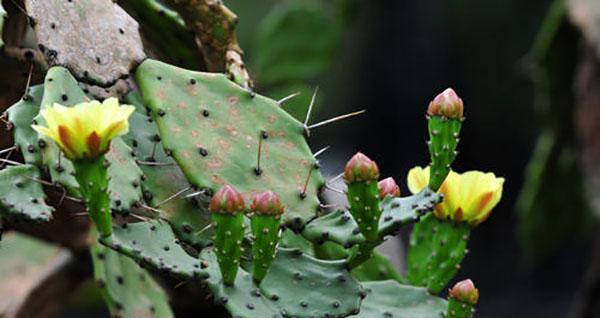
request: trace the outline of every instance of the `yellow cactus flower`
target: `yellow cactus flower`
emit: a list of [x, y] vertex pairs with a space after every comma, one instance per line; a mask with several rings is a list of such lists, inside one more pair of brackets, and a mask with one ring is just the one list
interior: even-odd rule
[[54, 140], [62, 150], [67, 158], [72, 160], [85, 159], [93, 159], [107, 152], [112, 139], [128, 132], [129, 126], [128, 119], [135, 109], [132, 105], [120, 105], [116, 98], [109, 98], [102, 103], [95, 101], [81, 103], [69, 108], [56, 103], [52, 106], [42, 110], [41, 114], [46, 122], [46, 126], [34, 125], [32, 126], [37, 132]]
[[[493, 173], [485, 173], [478, 171], [469, 171], [461, 174], [451, 171], [439, 190], [444, 196], [444, 201], [436, 206], [433, 212], [435, 216], [441, 219], [451, 219], [457, 221], [463, 221], [475, 226], [486, 220], [489, 216], [494, 206], [499, 202], [502, 195], [503, 186], [505, 179], [496, 177]], [[429, 179], [429, 167], [424, 168], [416, 167], [409, 171], [408, 178], [408, 183], [409, 189], [413, 194], [421, 191], [428, 185]]]

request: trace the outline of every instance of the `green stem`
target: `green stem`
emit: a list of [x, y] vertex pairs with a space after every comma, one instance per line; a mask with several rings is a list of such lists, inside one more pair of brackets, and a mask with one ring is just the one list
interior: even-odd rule
[[112, 220], [110, 212], [110, 203], [108, 189], [108, 183], [107, 168], [104, 163], [105, 161], [104, 156], [100, 156], [94, 159], [90, 159], [74, 160], [73, 162], [75, 169], [75, 176], [80, 186], [81, 192], [85, 200], [87, 210], [90, 217], [96, 226], [99, 232], [101, 237], [109, 237], [112, 233]]
[[473, 305], [457, 300], [453, 298], [449, 298], [448, 303], [448, 310], [444, 318], [472, 318], [474, 310]]

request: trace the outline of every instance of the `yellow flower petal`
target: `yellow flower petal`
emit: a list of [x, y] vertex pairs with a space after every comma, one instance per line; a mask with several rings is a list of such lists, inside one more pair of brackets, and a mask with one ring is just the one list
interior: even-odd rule
[[423, 168], [418, 166], [413, 168], [409, 171], [407, 179], [408, 179], [408, 183], [409, 191], [414, 194], [421, 192], [429, 183], [429, 167]]
[[41, 114], [45, 121], [46, 126], [34, 125], [33, 128], [41, 134], [53, 139], [69, 159], [90, 159], [107, 152], [112, 139], [128, 132], [128, 119], [135, 109], [133, 106], [126, 105], [120, 106], [116, 98], [109, 98], [102, 103], [95, 101], [81, 103], [71, 107], [56, 104], [41, 111]]

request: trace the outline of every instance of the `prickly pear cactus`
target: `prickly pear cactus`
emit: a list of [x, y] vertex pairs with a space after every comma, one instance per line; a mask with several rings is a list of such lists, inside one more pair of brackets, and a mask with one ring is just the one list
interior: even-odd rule
[[34, 118], [38, 115], [43, 94], [44, 89], [43, 85], [37, 85], [30, 88], [28, 93], [22, 99], [7, 110], [8, 118], [12, 125], [14, 142], [22, 154], [25, 162], [37, 165], [41, 164], [42, 160], [40, 149], [40, 144], [38, 144], [38, 134], [31, 128], [31, 124]]
[[185, 252], [173, 233], [168, 223], [160, 220], [153, 220], [153, 221], [134, 223], [112, 229], [114, 234], [110, 237], [100, 239], [101, 243], [120, 253], [127, 255], [139, 263], [156, 269], [162, 272], [185, 278], [200, 277], [206, 277], [204, 270], [206, 265], [201, 263], [199, 260], [189, 255]]
[[446, 311], [447, 305], [446, 301], [440, 298], [430, 295], [426, 289], [412, 286], [402, 285], [394, 281], [390, 280], [386, 281], [363, 283], [366, 293], [366, 297], [363, 302], [360, 313], [356, 316], [357, 318], [392, 317], [431, 318], [441, 317]]
[[174, 316], [169, 306], [167, 296], [162, 289], [146, 271], [138, 266], [133, 260], [106, 247], [96, 244], [90, 250], [94, 267], [94, 274], [96, 282], [112, 316], [117, 317], [158, 318], [169, 318]]
[[470, 233], [470, 226], [465, 223], [457, 223], [436, 218], [433, 214], [428, 214], [415, 226], [411, 235], [410, 244], [410, 248], [408, 256], [408, 279], [411, 284], [417, 286], [426, 286], [432, 293], [436, 294], [440, 293], [457, 272], [464, 257], [467, 251], [466, 247]]
[[159, 211], [161, 217], [167, 220], [170, 224], [178, 238], [200, 250], [210, 243], [213, 231], [210, 226], [210, 214], [207, 209], [208, 200], [206, 194], [191, 189], [190, 185], [181, 170], [173, 159], [167, 155], [161, 145], [158, 130], [152, 118], [146, 115], [146, 109], [138, 93], [130, 93], [125, 100], [136, 107], [136, 111], [130, 118], [130, 131], [128, 135], [123, 136], [123, 140], [131, 147], [138, 160], [145, 177], [142, 181], [143, 195], [145, 203]]
[[19, 166], [11, 166], [0, 170], [0, 203], [3, 215], [7, 217], [30, 221], [43, 222], [49, 221], [52, 217], [54, 209], [45, 203], [45, 196], [42, 185], [40, 182], [41, 178], [38, 168], [30, 165], [23, 165]]
[[[361, 300], [365, 295], [361, 285], [346, 271], [344, 261], [328, 261], [318, 260], [294, 249], [279, 249], [275, 259], [267, 275], [259, 285], [254, 284], [251, 274], [241, 270], [234, 286], [226, 286], [220, 283], [220, 272], [213, 266], [208, 280], [209, 286], [215, 295], [215, 300], [225, 306], [234, 317], [252, 318], [257, 317], [296, 317], [300, 318], [319, 317], [345, 317], [359, 312]], [[201, 254], [201, 258], [212, 264], [216, 263], [216, 257], [213, 252], [207, 249]]]
[[153, 60], [147, 60], [136, 70], [136, 78], [145, 101], [158, 125], [161, 142], [177, 162], [192, 185], [198, 188], [207, 188], [214, 191], [224, 184], [232, 184], [248, 199], [255, 193], [270, 190], [278, 194], [286, 209], [283, 220], [287, 225], [298, 228], [314, 216], [320, 204], [316, 194], [325, 181], [315, 165], [315, 160], [304, 138], [304, 126], [280, 108], [275, 101], [246, 90], [234, 84], [223, 75], [188, 71]]

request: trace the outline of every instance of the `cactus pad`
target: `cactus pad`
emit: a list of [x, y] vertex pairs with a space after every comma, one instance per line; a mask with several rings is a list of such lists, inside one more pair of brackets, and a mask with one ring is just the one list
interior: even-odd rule
[[143, 174], [141, 170], [136, 163], [135, 159], [132, 155], [132, 149], [120, 138], [115, 138], [111, 143], [110, 151], [106, 154], [106, 158], [110, 163], [108, 170], [108, 174], [110, 178], [108, 187], [110, 191], [111, 209], [118, 211], [128, 211], [139, 202], [142, 201], [142, 192], [141, 181]]
[[417, 286], [426, 286], [431, 293], [437, 294], [441, 292], [451, 279], [455, 276], [466, 253], [467, 242], [470, 234], [470, 226], [466, 223], [458, 223], [447, 220], [441, 220], [437, 218], [432, 214], [428, 214], [419, 221], [415, 226], [411, 234], [410, 245], [408, 256], [408, 277], [410, 284]]
[[[296, 249], [279, 249], [275, 259], [267, 275], [257, 288], [253, 281], [251, 274], [241, 270], [233, 287], [224, 286], [221, 282], [220, 274], [217, 267], [213, 266], [208, 280], [209, 286], [215, 295], [215, 300], [223, 304], [233, 317], [295, 317], [299, 318], [320, 317], [345, 317], [352, 314], [358, 313], [363, 293], [362, 287], [352, 278], [345, 268], [345, 263], [341, 261], [328, 261], [318, 260], [307, 255]], [[216, 257], [211, 250], [205, 249], [200, 257], [212, 264], [216, 264]]]
[[133, 223], [120, 227], [114, 227], [112, 237], [101, 238], [101, 243], [113, 249], [130, 257], [143, 265], [148, 265], [163, 272], [186, 278], [197, 277], [204, 277], [205, 273], [199, 260], [187, 254], [180, 245], [168, 223], [160, 220], [153, 220], [146, 222]]
[[391, 318], [396, 317], [401, 318], [405, 317], [416, 318], [431, 318], [442, 317], [446, 310], [447, 305], [445, 300], [434, 296], [430, 295], [425, 288], [402, 285], [392, 280], [386, 281], [364, 283], [364, 287], [367, 295], [362, 304], [360, 314], [355, 317], [358, 318], [388, 317]]
[[24, 165], [20, 166], [13, 166], [0, 170], [0, 203], [6, 216], [12, 218], [16, 218], [39, 222], [44, 222], [48, 221], [52, 218], [53, 208], [47, 205], [44, 200], [45, 196], [42, 185], [39, 181], [41, 177], [37, 167], [29, 165]]
[[169, 222], [178, 238], [200, 250], [209, 243], [212, 233], [212, 228], [206, 228], [210, 223], [210, 215], [206, 208], [205, 196], [199, 195], [195, 197], [186, 199], [181, 197], [166, 201], [171, 196], [190, 186], [187, 180], [180, 169], [172, 158], [166, 155], [157, 137], [158, 131], [152, 119], [144, 115], [145, 111], [141, 98], [138, 93], [132, 93], [127, 96], [126, 101], [131, 104], [136, 106], [136, 111], [130, 118], [130, 131], [128, 135], [123, 136], [123, 140], [132, 147], [138, 159], [147, 163], [139, 165], [146, 176], [142, 183], [144, 198], [148, 205], [154, 206], [159, 203], [160, 216]]
[[63, 65], [70, 69], [77, 78], [82, 81], [103, 86], [110, 86], [119, 79], [127, 76], [132, 68], [142, 61], [145, 57], [137, 22], [113, 1], [109, 0], [82, 0], [74, 1], [52, 0], [41, 1], [27, 0], [25, 3], [27, 12], [36, 22], [34, 27], [39, 45], [49, 65]]
[[[153, 60], [147, 60], [137, 69], [136, 78], [146, 104], [150, 108], [159, 128], [161, 141], [164, 147], [170, 151], [191, 184], [199, 188], [208, 188], [214, 191], [224, 184], [230, 184], [244, 194], [246, 201], [254, 194], [270, 189], [277, 194], [286, 208], [283, 222], [298, 229], [314, 216], [319, 206], [317, 192], [325, 182], [315, 165], [315, 160], [304, 138], [304, 126], [278, 107], [275, 101], [248, 91], [228, 80], [225, 75], [188, 71]], [[257, 163], [259, 142], [262, 137], [260, 170]], [[306, 179], [309, 185], [304, 193]]]
[[94, 269], [94, 276], [110, 312], [113, 317], [134, 318], [167, 318], [174, 317], [169, 306], [167, 296], [163, 290], [145, 270], [141, 268], [131, 259], [110, 249], [98, 244], [91, 248], [91, 252]]
[[[379, 222], [379, 237], [382, 238], [388, 235], [392, 235], [402, 225], [416, 221], [421, 215], [432, 210], [436, 203], [441, 200], [441, 196], [426, 188], [420, 193], [409, 197], [397, 198], [389, 196], [384, 199], [381, 204], [382, 208], [382, 213]], [[365, 241], [355, 221], [349, 213], [345, 211], [336, 211], [320, 217], [308, 223], [302, 233], [303, 236], [310, 241], [320, 243], [327, 241], [332, 241], [348, 248], [354, 245]]]
[[38, 133], [33, 130], [31, 126], [32, 121], [39, 112], [40, 106], [42, 99], [44, 89], [43, 85], [38, 85], [30, 88], [28, 94], [22, 99], [7, 110], [9, 120], [13, 126], [13, 131], [14, 141], [20, 150], [26, 163], [35, 164], [41, 164], [42, 160], [38, 143]]

